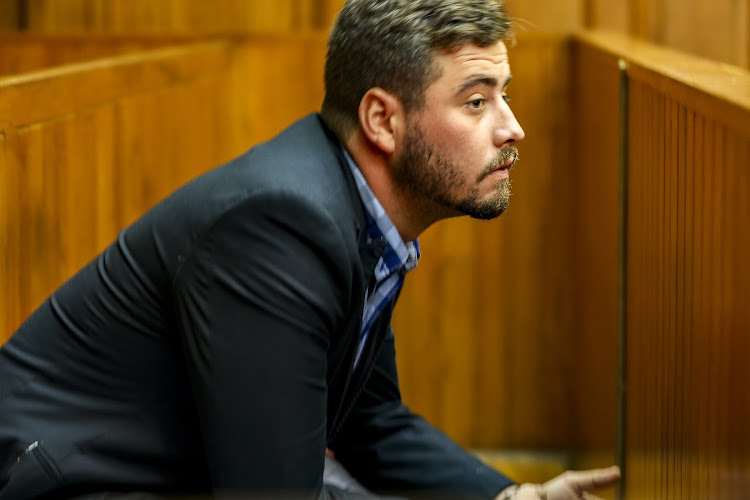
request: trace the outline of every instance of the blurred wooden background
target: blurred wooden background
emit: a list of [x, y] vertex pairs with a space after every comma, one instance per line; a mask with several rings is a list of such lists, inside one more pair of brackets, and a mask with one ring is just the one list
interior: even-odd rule
[[[139, 33], [148, 32], [193, 33], [242, 32], [280, 33], [328, 30], [344, 0], [224, 0], [217, 2], [192, 0], [0, 0], [0, 29], [29, 30], [36, 32], [69, 32]], [[608, 30], [640, 37], [652, 42], [727, 63], [750, 68], [750, 0], [536, 0], [506, 0], [509, 12], [517, 23], [517, 31], [568, 32], [582, 28]]]
[[[394, 319], [404, 400], [463, 444], [475, 448], [563, 452], [563, 466], [607, 465], [615, 461], [616, 425], [619, 145], [619, 57], [631, 60], [631, 205], [628, 242], [626, 486], [632, 498], [741, 498], [748, 485], [750, 436], [743, 430], [750, 408], [741, 384], [750, 375], [742, 361], [748, 332], [748, 204], [748, 73], [606, 34], [569, 36], [587, 26], [633, 35], [734, 65], [749, 67], [750, 19], [747, 0], [686, 1], [508, 0], [508, 11], [516, 20], [517, 45], [511, 49], [513, 108], [526, 131], [508, 213], [496, 221], [449, 220], [432, 227], [421, 239], [423, 258], [408, 280]], [[326, 33], [342, 0], [227, 0], [211, 3], [200, 0], [0, 0], [0, 101], [0, 342], [58, 285], [111, 241], [120, 229], [181, 183], [274, 135], [293, 120], [319, 108]], [[715, 84], [691, 89], [702, 76]]]

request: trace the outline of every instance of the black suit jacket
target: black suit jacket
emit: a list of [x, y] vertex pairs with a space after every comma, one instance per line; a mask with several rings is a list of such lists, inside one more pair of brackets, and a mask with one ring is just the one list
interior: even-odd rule
[[325, 446], [364, 484], [374, 489], [429, 490], [466, 497], [491, 497], [511, 482], [463, 452], [444, 435], [407, 410], [400, 400], [390, 319], [395, 298], [376, 321], [360, 363], [353, 368], [366, 289], [384, 242], [368, 242], [363, 207], [338, 142], [316, 114], [297, 122], [274, 139], [182, 187], [125, 230], [112, 245], [53, 294], [0, 349], [0, 500], [73, 495], [89, 492], [143, 490], [172, 494], [233, 490], [249, 492], [278, 491], [324, 498], [336, 492], [321, 484]]

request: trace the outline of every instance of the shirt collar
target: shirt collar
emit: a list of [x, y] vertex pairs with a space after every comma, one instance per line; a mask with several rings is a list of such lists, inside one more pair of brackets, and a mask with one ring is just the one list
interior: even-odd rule
[[368, 225], [368, 237], [372, 239], [384, 238], [387, 245], [376, 268], [376, 279], [381, 280], [385, 276], [403, 267], [407, 272], [416, 267], [420, 254], [418, 239], [410, 242], [404, 242], [395, 226], [372, 191], [359, 168], [347, 150], [342, 144], [342, 150], [353, 176], [366, 213]]

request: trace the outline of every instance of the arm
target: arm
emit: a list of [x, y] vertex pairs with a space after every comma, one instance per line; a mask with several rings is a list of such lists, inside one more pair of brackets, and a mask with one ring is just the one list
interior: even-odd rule
[[463, 450], [445, 435], [421, 418], [411, 413], [401, 401], [396, 368], [393, 331], [390, 331], [381, 349], [376, 364], [364, 390], [340, 432], [331, 446], [337, 457], [358, 480], [372, 490], [391, 490], [422, 493], [427, 492], [454, 498], [493, 498], [502, 490], [513, 484], [511, 480], [500, 474]]
[[331, 446], [337, 457], [358, 480], [373, 490], [392, 490], [430, 494], [429, 499], [437, 495], [449, 498], [483, 498], [499, 500], [571, 500], [583, 498], [584, 493], [614, 484], [621, 477], [618, 467], [577, 472], [569, 471], [541, 485], [531, 484], [515, 485], [512, 481], [468, 454], [446, 436], [419, 417], [414, 415], [401, 403], [396, 369], [393, 331], [389, 331], [372, 374], [342, 430]]
[[181, 317], [183, 346], [196, 400], [213, 488], [219, 492], [289, 494], [328, 498], [331, 492], [322, 485], [324, 454], [326, 444], [327, 356], [329, 333], [335, 330], [348, 305], [346, 266], [340, 266], [341, 238], [334, 223], [319, 209], [290, 196], [247, 201], [222, 217], [207, 234], [183, 267], [175, 285], [178, 313]]

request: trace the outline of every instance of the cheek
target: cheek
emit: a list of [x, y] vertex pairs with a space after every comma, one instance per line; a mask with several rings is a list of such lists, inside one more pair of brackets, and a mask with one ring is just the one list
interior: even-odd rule
[[427, 140], [435, 145], [438, 150], [452, 160], [461, 163], [480, 154], [479, 143], [470, 129], [457, 126], [456, 122], [447, 121], [433, 121], [430, 125], [422, 128], [427, 135]]

